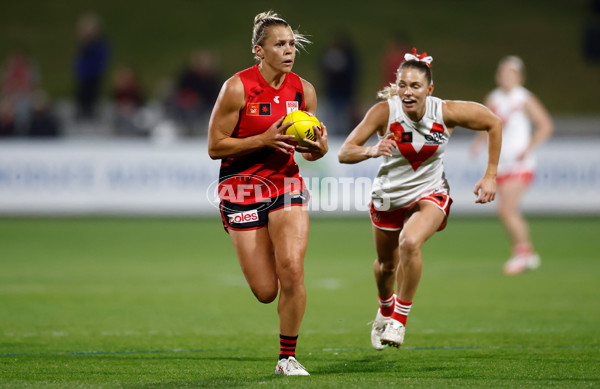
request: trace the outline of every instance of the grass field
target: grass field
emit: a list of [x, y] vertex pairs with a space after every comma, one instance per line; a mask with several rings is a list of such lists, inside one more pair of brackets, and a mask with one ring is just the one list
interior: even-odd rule
[[500, 268], [509, 253], [503, 230], [496, 219], [465, 219], [454, 217], [445, 231], [435, 235], [424, 250], [424, 275], [409, 319], [404, 347], [378, 352], [370, 348], [368, 323], [376, 315], [376, 295], [371, 269], [374, 253], [367, 219], [335, 219], [313, 218], [306, 262], [306, 280], [309, 301], [297, 351], [298, 359], [313, 374], [309, 377], [280, 377], [273, 374], [278, 352], [277, 306], [257, 303], [245, 283], [228, 238], [217, 219], [0, 219], [0, 387], [79, 387], [302, 387], [318, 388], [467, 387], [600, 387], [600, 263], [599, 218], [533, 218], [532, 233], [543, 261], [540, 270], [515, 277], [504, 277]]

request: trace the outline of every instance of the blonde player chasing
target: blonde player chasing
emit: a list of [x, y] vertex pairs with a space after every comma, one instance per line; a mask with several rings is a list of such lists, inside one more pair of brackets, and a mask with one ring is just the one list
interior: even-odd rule
[[[497, 166], [500, 154], [502, 130], [500, 119], [484, 106], [473, 102], [443, 100], [432, 96], [434, 88], [431, 69], [432, 57], [418, 53], [413, 48], [413, 54], [405, 54], [405, 60], [398, 69], [396, 82], [378, 92], [378, 97], [386, 100], [374, 105], [345, 141], [338, 154], [340, 163], [356, 163], [371, 158], [383, 158], [373, 185], [370, 213], [377, 257], [374, 263], [374, 272], [379, 298], [379, 309], [372, 327], [371, 340], [374, 348], [381, 351], [385, 345], [398, 347], [403, 343], [407, 318], [421, 277], [422, 267], [421, 248], [435, 232], [444, 229], [452, 201], [442, 165], [443, 155], [451, 133], [456, 126], [487, 132], [489, 136], [489, 157], [485, 174], [475, 186], [476, 203], [487, 203], [495, 199]], [[379, 140], [376, 145], [365, 146], [366, 141], [376, 133]]]
[[[549, 138], [553, 131], [553, 123], [546, 109], [533, 93], [524, 88], [525, 71], [523, 61], [517, 56], [507, 56], [500, 61], [496, 75], [497, 88], [490, 93], [485, 103], [503, 121], [502, 154], [499, 162], [497, 179], [498, 191], [497, 213], [507, 232], [512, 245], [513, 256], [504, 264], [503, 271], [508, 275], [514, 275], [539, 267], [541, 259], [535, 252], [531, 241], [528, 224], [520, 210], [521, 199], [533, 180], [535, 166], [534, 149]], [[485, 134], [477, 134], [472, 146], [472, 152], [476, 155], [486, 139]], [[532, 135], [532, 127], [536, 129]]]

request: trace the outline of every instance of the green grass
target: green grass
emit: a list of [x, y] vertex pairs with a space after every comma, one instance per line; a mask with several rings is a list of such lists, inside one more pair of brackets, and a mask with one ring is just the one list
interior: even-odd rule
[[515, 277], [505, 277], [500, 269], [509, 252], [503, 230], [496, 219], [452, 218], [446, 230], [435, 235], [424, 249], [424, 273], [409, 320], [405, 344], [401, 349], [371, 350], [367, 323], [375, 316], [376, 296], [371, 267], [374, 254], [368, 219], [329, 219], [313, 217], [306, 269], [308, 304], [300, 335], [297, 357], [311, 373], [311, 377], [280, 377], [273, 374], [278, 352], [277, 306], [257, 303], [243, 279], [228, 237], [215, 219], [0, 219], [0, 387], [218, 387], [388, 388], [393, 387], [600, 387], [600, 308], [598, 218], [536, 218], [531, 221], [532, 233], [543, 262], [541, 269]]

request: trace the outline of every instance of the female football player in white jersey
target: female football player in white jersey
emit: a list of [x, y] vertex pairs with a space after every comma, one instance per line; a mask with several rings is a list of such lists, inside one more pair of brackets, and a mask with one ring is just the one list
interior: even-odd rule
[[[449, 188], [444, 176], [442, 159], [449, 137], [456, 126], [487, 132], [489, 136], [489, 158], [485, 174], [475, 187], [476, 203], [487, 203], [495, 199], [497, 166], [500, 154], [502, 130], [500, 119], [484, 106], [473, 102], [443, 100], [432, 96], [434, 88], [431, 70], [432, 57], [418, 53], [413, 48], [413, 54], [406, 54], [405, 60], [398, 69], [396, 82], [378, 93], [378, 97], [386, 100], [374, 105], [348, 137], [338, 153], [340, 163], [355, 163], [371, 158], [382, 157], [382, 162], [373, 184], [371, 214], [377, 257], [374, 263], [374, 273], [379, 296], [379, 308], [372, 328], [371, 339], [373, 347], [380, 350], [386, 345], [398, 347], [403, 343], [406, 321], [420, 280], [422, 268], [421, 250], [424, 243], [436, 232], [444, 228], [452, 200], [449, 196]], [[378, 143], [371, 146], [364, 145], [374, 133], [379, 137]]]
[[[553, 124], [549, 114], [540, 101], [529, 91], [523, 87], [524, 79], [524, 65], [522, 60], [515, 56], [507, 56], [500, 61], [496, 75], [497, 88], [490, 93], [486, 100], [486, 104], [503, 122], [502, 154], [499, 162], [497, 182], [498, 186], [498, 200], [497, 213], [507, 232], [512, 243], [513, 255], [504, 265], [504, 272], [508, 275], [515, 275], [539, 266], [540, 260], [533, 248], [530, 237], [528, 225], [520, 210], [521, 199], [533, 179], [535, 164], [535, 160], [532, 152], [536, 147], [549, 138], [553, 131]], [[485, 133], [475, 137], [472, 147], [473, 154], [477, 154], [481, 146], [486, 141]], [[532, 135], [532, 127], [536, 128]]]

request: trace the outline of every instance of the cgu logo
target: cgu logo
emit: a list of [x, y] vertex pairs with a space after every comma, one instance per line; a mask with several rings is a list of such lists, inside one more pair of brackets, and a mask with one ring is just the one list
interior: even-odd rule
[[229, 222], [230, 224], [235, 223], [247, 223], [255, 221], [258, 221], [258, 214], [257, 210], [251, 210], [245, 212], [237, 213], [229, 215]]

